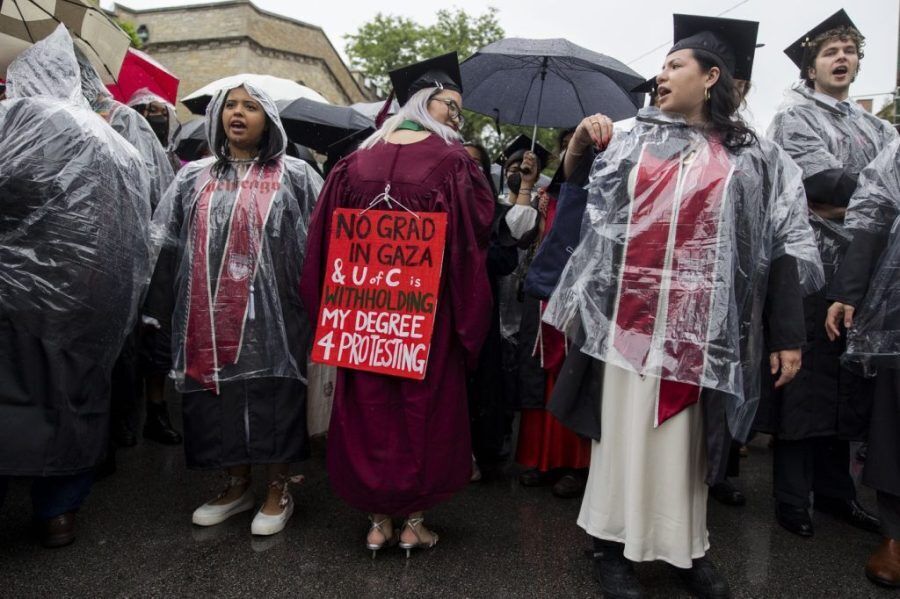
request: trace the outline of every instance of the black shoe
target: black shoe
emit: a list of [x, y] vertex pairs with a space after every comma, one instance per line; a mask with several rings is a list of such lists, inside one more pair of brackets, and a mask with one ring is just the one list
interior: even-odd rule
[[127, 423], [120, 420], [114, 424], [111, 433], [114, 443], [119, 447], [134, 447], [137, 443], [137, 439], [135, 433]]
[[594, 577], [598, 582], [604, 597], [611, 599], [640, 599], [643, 595], [640, 584], [635, 574], [633, 564], [623, 556], [624, 546], [619, 543], [594, 539], [594, 549], [593, 553], [594, 565]]
[[552, 470], [547, 472], [542, 472], [537, 469], [530, 469], [523, 472], [518, 476], [518, 480], [521, 485], [527, 487], [549, 486], [558, 480], [560, 473], [557, 471]]
[[724, 480], [712, 486], [709, 491], [711, 496], [719, 502], [726, 505], [733, 506], [742, 506], [746, 504], [746, 496], [730, 482], [728, 480]]
[[166, 445], [176, 445], [182, 443], [182, 436], [172, 427], [169, 416], [166, 402], [159, 403], [147, 402], [147, 419], [143, 431], [144, 438]]
[[692, 593], [703, 599], [729, 599], [730, 591], [726, 581], [706, 556], [692, 560], [692, 567], [688, 569], [680, 568], [675, 568], [676, 572]]
[[875, 516], [867, 511], [855, 500], [838, 499], [824, 496], [815, 496], [814, 505], [814, 509], [831, 515], [838, 519], [845, 521], [853, 526], [863, 530], [879, 533], [881, 529], [879, 519]]
[[40, 527], [41, 542], [44, 547], [51, 548], [57, 548], [66, 546], [74, 542], [76, 536], [75, 521], [75, 512], [68, 512], [55, 517], [41, 522]]
[[802, 537], [809, 537], [813, 536], [813, 528], [808, 509], [784, 503], [777, 503], [775, 512], [778, 523], [787, 530]]
[[551, 491], [554, 496], [561, 498], [577, 498], [582, 496], [586, 485], [586, 474], [581, 471], [572, 471], [561, 477], [552, 487]]

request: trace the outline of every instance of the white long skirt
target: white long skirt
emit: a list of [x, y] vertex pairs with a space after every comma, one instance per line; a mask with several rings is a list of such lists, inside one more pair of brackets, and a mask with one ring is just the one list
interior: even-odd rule
[[633, 373], [607, 364], [605, 370], [601, 419], [601, 442], [593, 442], [590, 470], [578, 524], [593, 537], [624, 543], [624, 556], [634, 562], [660, 560], [681, 568], [691, 568], [692, 560], [704, 556], [709, 547], [706, 517], [708, 487], [705, 483], [706, 463], [702, 410], [698, 402], [653, 429], [653, 425], [660, 380], [651, 377], [643, 378]]

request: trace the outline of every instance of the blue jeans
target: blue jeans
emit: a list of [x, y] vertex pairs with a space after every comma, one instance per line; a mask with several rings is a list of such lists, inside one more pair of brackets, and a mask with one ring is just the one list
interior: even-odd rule
[[[88, 472], [83, 474], [63, 476], [53, 476], [34, 478], [32, 482], [31, 493], [34, 517], [38, 520], [47, 520], [68, 512], [78, 510], [90, 492], [93, 484], [94, 472]], [[0, 477], [0, 506], [2, 506], [7, 492], [9, 477]]]

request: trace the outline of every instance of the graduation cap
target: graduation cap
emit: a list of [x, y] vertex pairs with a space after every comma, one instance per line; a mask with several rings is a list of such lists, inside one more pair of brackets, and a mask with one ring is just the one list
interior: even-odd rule
[[[495, 163], [505, 168], [505, 163], [517, 153], [531, 150], [532, 140], [528, 135], [521, 134], [505, 147], [495, 161]], [[533, 150], [539, 161], [541, 170], [547, 166], [550, 156], [550, 152], [539, 143], [535, 143]]]
[[805, 78], [804, 71], [809, 62], [809, 53], [812, 49], [812, 41], [817, 37], [824, 33], [834, 30], [839, 30], [843, 28], [851, 28], [859, 33], [858, 29], [843, 9], [841, 9], [817, 25], [783, 51], [801, 71], [801, 76]]
[[462, 83], [457, 52], [455, 51], [391, 71], [389, 75], [397, 101], [401, 107], [418, 91], [434, 87], [451, 90], [462, 93]]
[[759, 22], [693, 15], [673, 14], [675, 43], [669, 53], [684, 49], [693, 49], [706, 51], [716, 56], [735, 79], [751, 80]]

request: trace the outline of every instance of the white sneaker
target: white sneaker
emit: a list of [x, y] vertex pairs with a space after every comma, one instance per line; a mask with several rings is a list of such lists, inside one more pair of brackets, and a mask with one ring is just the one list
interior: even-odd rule
[[272, 515], [263, 514], [262, 508], [258, 511], [253, 520], [251, 526], [251, 533], [254, 535], [265, 536], [277, 534], [283, 530], [287, 522], [290, 518], [294, 509], [294, 503], [291, 494], [285, 494], [286, 502], [280, 514]]
[[227, 504], [215, 505], [210, 502], [205, 503], [194, 511], [192, 517], [192, 523], [199, 526], [212, 526], [223, 522], [232, 516], [252, 509], [255, 502], [254, 495], [251, 488], [248, 487], [242, 495], [236, 500]]

